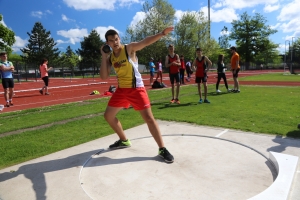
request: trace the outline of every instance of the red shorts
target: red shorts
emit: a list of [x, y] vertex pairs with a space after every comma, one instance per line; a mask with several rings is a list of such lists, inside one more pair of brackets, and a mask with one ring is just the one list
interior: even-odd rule
[[108, 103], [108, 106], [115, 107], [121, 107], [128, 108], [131, 104], [135, 110], [142, 110], [151, 107], [149, 98], [147, 93], [144, 87], [140, 87], [138, 88], [117, 88], [115, 92], [110, 99]]

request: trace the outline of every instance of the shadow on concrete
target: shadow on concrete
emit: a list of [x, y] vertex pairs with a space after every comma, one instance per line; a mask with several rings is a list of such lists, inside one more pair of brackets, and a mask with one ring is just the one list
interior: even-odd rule
[[[96, 154], [99, 150], [95, 151], [90, 151], [60, 159], [53, 160], [36, 163], [29, 164], [21, 166], [20, 168], [15, 171], [13, 170], [0, 174], [0, 182], [3, 182], [7, 180], [12, 179], [20, 175], [23, 175], [32, 182], [33, 189], [36, 193], [36, 199], [41, 200], [46, 200], [46, 196], [45, 196], [47, 188], [45, 177], [45, 173], [62, 170], [75, 167], [81, 167], [83, 163], [85, 163], [91, 156]], [[110, 165], [126, 163], [131, 162], [138, 162], [142, 161], [151, 160], [161, 162], [165, 162], [158, 156], [153, 157], [133, 157], [118, 159], [112, 159], [108, 157], [103, 157], [91, 158], [97, 160], [97, 165], [90, 166], [90, 167]], [[99, 155], [105, 151], [103, 151], [97, 155]], [[107, 151], [111, 150], [106, 150]]]
[[[277, 135], [272, 141], [279, 144], [277, 146], [273, 146], [267, 149], [268, 152], [271, 151], [275, 152], [280, 153], [286, 150], [287, 147], [295, 147], [300, 148], [300, 140], [298, 139], [291, 138], [285, 137], [283, 138], [282, 136]], [[289, 132], [287, 135], [288, 136]]]
[[0, 182], [4, 182], [5, 181], [16, 177], [20, 175], [23, 175], [32, 182], [32, 185], [33, 189], [36, 193], [36, 199], [41, 200], [46, 200], [46, 196], [45, 196], [47, 188], [47, 187], [44, 174], [49, 172], [62, 170], [74, 167], [81, 167], [82, 164], [92, 155], [96, 153], [96, 151], [88, 151], [90, 152], [86, 152], [79, 154], [60, 159], [41, 162], [24, 165], [15, 171], [6, 172], [1, 174], [0, 175]]
[[91, 166], [87, 165], [84, 167], [94, 167], [110, 165], [120, 164], [134, 162], [147, 161], [151, 160], [163, 163], [166, 163], [159, 156], [151, 157], [131, 157], [118, 159], [114, 159], [105, 156], [101, 157], [91, 158], [93, 159], [93, 163]]

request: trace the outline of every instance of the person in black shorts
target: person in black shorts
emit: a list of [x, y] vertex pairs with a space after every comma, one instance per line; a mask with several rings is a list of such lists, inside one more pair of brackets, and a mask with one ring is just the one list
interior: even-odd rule
[[228, 88], [228, 86], [225, 72], [226, 68], [224, 64], [224, 55], [220, 54], [218, 57], [218, 66], [217, 70], [218, 74], [218, 79], [216, 85], [216, 91], [217, 93], [221, 93], [221, 91], [219, 89], [219, 84], [221, 79], [223, 79], [225, 84], [225, 86], [228, 92], [232, 91]]
[[10, 107], [10, 106], [14, 105], [12, 99], [14, 91], [14, 82], [13, 75], [14, 67], [12, 63], [12, 62], [7, 61], [7, 54], [5, 51], [1, 51], [0, 54], [0, 59], [1, 59], [0, 63], [0, 67], [2, 78], [2, 84], [4, 91], [4, 96], [6, 103], [6, 107]]
[[[197, 56], [193, 62], [192, 66], [195, 71], [196, 69], [196, 73], [195, 78], [196, 76], [195, 82], [197, 83], [198, 87], [198, 91], [200, 99], [198, 103], [210, 103], [210, 102], [207, 98], [207, 73], [209, 68], [211, 67], [212, 63], [206, 56], [202, 55], [202, 50], [201, 48], [197, 48], [196, 50], [196, 54]], [[203, 102], [202, 95], [201, 86], [201, 82], [203, 83], [204, 89], [204, 100]]]
[[[179, 69], [181, 66], [181, 64], [180, 59], [178, 54], [175, 54], [174, 49], [174, 45], [170, 44], [168, 47], [169, 54], [166, 57], [165, 61], [165, 65], [168, 69], [169, 67], [169, 74], [170, 80], [172, 87], [172, 98], [170, 102], [171, 103], [175, 103], [180, 104], [179, 97], [178, 99], [180, 87], [180, 73]], [[174, 81], [176, 81], [176, 96], [175, 93], [175, 88]]]
[[47, 66], [48, 62], [48, 60], [44, 58], [41, 62], [40, 69], [41, 76], [43, 81], [44, 81], [44, 85], [40, 91], [39, 91], [43, 96], [43, 90], [45, 90], [45, 95], [49, 95], [48, 89], [49, 79], [48, 75], [48, 71], [52, 69], [52, 67], [48, 68]]

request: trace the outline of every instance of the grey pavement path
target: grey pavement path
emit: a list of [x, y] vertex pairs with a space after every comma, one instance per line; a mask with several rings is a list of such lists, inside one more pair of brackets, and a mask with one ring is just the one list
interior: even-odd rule
[[[269, 151], [277, 152], [300, 157], [300, 140], [246, 132], [174, 122], [158, 121], [166, 145], [175, 158], [175, 162], [171, 164], [164, 163], [157, 155], [158, 149], [145, 124], [126, 130], [126, 134], [132, 141], [132, 148], [109, 151], [105, 148], [119, 138], [115, 134], [83, 144], [4, 169], [0, 170], [0, 199], [4, 200], [35, 199], [41, 200], [46, 199], [80, 200], [97, 199], [224, 199], [248, 199], [263, 191], [270, 186], [276, 177], [275, 169], [272, 164], [268, 161]], [[300, 195], [300, 168], [299, 163], [289, 199], [296, 200]], [[102, 150], [99, 154], [94, 154]]]

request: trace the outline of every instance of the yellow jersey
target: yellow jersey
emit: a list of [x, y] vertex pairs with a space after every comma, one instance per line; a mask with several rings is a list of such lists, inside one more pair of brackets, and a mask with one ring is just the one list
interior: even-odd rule
[[144, 86], [141, 75], [138, 70], [138, 64], [137, 62], [133, 62], [130, 57], [129, 57], [126, 49], [126, 45], [122, 45], [120, 54], [117, 58], [113, 52], [110, 57], [110, 61], [112, 66], [113, 66], [115, 71], [117, 75], [118, 83], [118, 87], [121, 88], [129, 88], [144, 87]]

